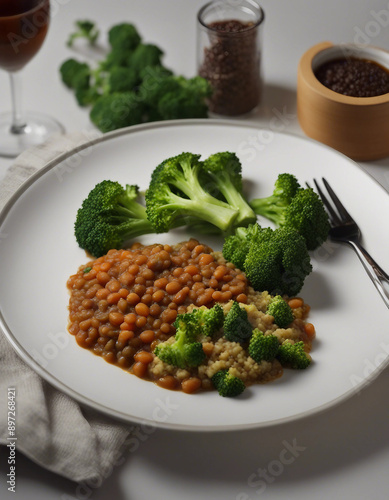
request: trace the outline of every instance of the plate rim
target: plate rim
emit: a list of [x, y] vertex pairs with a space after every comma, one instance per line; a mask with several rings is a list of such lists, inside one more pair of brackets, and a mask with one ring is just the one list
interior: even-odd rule
[[[78, 402], [109, 417], [128, 424], [150, 425], [156, 428], [178, 431], [205, 432], [216, 432], [239, 431], [265, 428], [277, 425], [285, 424], [321, 413], [347, 400], [364, 389], [378, 377], [389, 364], [389, 355], [373, 372], [363, 379], [360, 383], [341, 395], [323, 404], [302, 412], [287, 417], [250, 424], [235, 424], [214, 426], [190, 425], [161, 422], [147, 418], [138, 418], [108, 407], [89, 398], [69, 387], [39, 364], [18, 341], [7, 324], [0, 309], [0, 325], [5, 337], [19, 356], [31, 369], [54, 387]], [[329, 150], [350, 162], [372, 180], [381, 189], [388, 195], [388, 191], [368, 172], [356, 162], [342, 153], [328, 146], [308, 137], [288, 132], [273, 131], [269, 128], [260, 126], [251, 122], [247, 123], [242, 121], [209, 118], [207, 119], [194, 119], [159, 121], [127, 127], [109, 132], [88, 140], [55, 157], [34, 173], [18, 188], [8, 200], [0, 212], [0, 229], [8, 214], [24, 192], [46, 173], [71, 156], [87, 148], [122, 136], [147, 130], [166, 128], [174, 126], [206, 126], [211, 125], [244, 128], [269, 131], [278, 135], [296, 138], [304, 142], [309, 142]]]

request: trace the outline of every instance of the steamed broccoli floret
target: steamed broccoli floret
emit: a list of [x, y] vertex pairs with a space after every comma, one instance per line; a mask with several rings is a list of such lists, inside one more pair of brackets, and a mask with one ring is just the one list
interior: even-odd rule
[[292, 322], [294, 318], [292, 310], [288, 303], [279, 295], [277, 295], [272, 299], [267, 308], [266, 313], [274, 317], [274, 322], [281, 328], [285, 328]]
[[322, 244], [327, 238], [330, 227], [327, 213], [319, 196], [310, 188], [304, 189], [300, 187], [295, 177], [290, 174], [280, 174], [275, 184], [275, 188], [273, 193], [270, 197], [266, 198], [252, 200], [250, 204], [256, 214], [264, 216], [279, 226], [288, 227], [295, 229], [305, 238], [308, 250], [313, 250]]
[[67, 43], [68, 47], [72, 47], [75, 39], [80, 38], [84, 38], [91, 44], [89, 45], [94, 45], [98, 37], [100, 32], [96, 27], [94, 22], [87, 20], [80, 20], [75, 22], [77, 31], [69, 35]]
[[175, 341], [172, 345], [169, 341], [158, 345], [154, 352], [161, 360], [171, 365], [182, 368], [198, 366], [203, 363], [205, 359], [205, 355], [202, 348], [202, 343], [198, 341], [200, 337], [211, 337], [221, 328], [224, 318], [223, 308], [217, 304], [210, 309], [204, 307], [196, 309], [189, 313], [178, 315], [174, 324], [176, 331]]
[[294, 344], [285, 341], [279, 348], [277, 355], [277, 357], [283, 366], [295, 369], [305, 369], [310, 365], [311, 361], [311, 357], [305, 352], [304, 347], [304, 343], [300, 341]]
[[135, 50], [140, 43], [141, 42], [141, 38], [139, 34], [134, 25], [127, 23], [122, 23], [114, 26], [109, 30], [108, 35], [108, 39], [112, 49], [117, 50], [121, 52], [129, 52]]
[[142, 102], [134, 92], [116, 92], [114, 93], [101, 96], [95, 103], [90, 112], [90, 120], [103, 132], [108, 132], [116, 129], [141, 123], [143, 118], [144, 106]]
[[205, 306], [194, 310], [189, 314], [193, 314], [196, 321], [197, 321], [199, 328], [199, 333], [204, 336], [209, 337], [213, 337], [216, 332], [223, 326], [224, 318], [224, 313], [222, 307], [218, 304], [214, 304], [216, 305], [209, 309], [205, 307]]
[[244, 270], [244, 263], [251, 246], [252, 240], [257, 232], [262, 231], [262, 228], [257, 224], [253, 224], [246, 227], [238, 227], [233, 235], [227, 237], [224, 242], [222, 252], [224, 257], [227, 261], [232, 263], [239, 269]]
[[285, 209], [291, 202], [293, 198], [301, 187], [297, 179], [294, 175], [287, 173], [281, 173], [277, 178], [272, 195], [268, 197], [255, 199], [250, 202], [250, 204], [256, 213], [256, 214], [261, 215], [277, 223], [279, 216], [283, 214]]
[[327, 239], [330, 227], [329, 219], [323, 203], [317, 193], [310, 187], [305, 189], [300, 189], [292, 200], [290, 204], [286, 209], [284, 214], [278, 224], [285, 227], [291, 227], [297, 230], [305, 239], [308, 250], [313, 250], [318, 247]]
[[141, 235], [154, 232], [152, 226], [146, 217], [146, 210], [137, 200], [139, 192], [137, 186], [127, 185], [125, 189], [117, 182], [106, 180], [96, 185], [90, 192], [77, 213], [75, 225], [75, 236], [80, 247], [86, 250], [95, 257], [103, 256], [109, 249], [122, 247], [124, 242]]
[[248, 349], [249, 355], [253, 358], [256, 363], [260, 363], [262, 361], [272, 361], [276, 357], [279, 347], [279, 343], [278, 338], [274, 335], [270, 334], [265, 336], [259, 329], [255, 329], [250, 340]]
[[299, 292], [303, 285], [305, 277], [311, 272], [312, 268], [309, 255], [304, 238], [295, 229], [285, 228], [279, 228], [273, 231], [270, 227], [262, 228], [256, 223], [245, 228], [236, 229], [235, 234], [226, 238], [223, 248], [223, 254], [224, 258], [246, 273], [248, 279], [253, 288], [260, 291], [267, 290], [274, 295], [280, 294], [295, 295]]
[[282, 227], [275, 230], [268, 228], [259, 231], [252, 241], [252, 243], [244, 264], [244, 270], [250, 283], [254, 289], [260, 291], [267, 290], [273, 295], [282, 295], [286, 294], [290, 296], [296, 295], [301, 289], [303, 285], [305, 277], [311, 272], [312, 268], [309, 255], [304, 238], [295, 230], [290, 228]]
[[228, 370], [220, 370], [211, 379], [215, 387], [221, 396], [226, 397], [235, 397], [241, 394], [245, 389], [245, 385], [243, 381], [239, 378], [230, 374]]
[[176, 156], [165, 160], [153, 171], [150, 184], [146, 194], [146, 201], [147, 215], [157, 233], [168, 231], [178, 220], [185, 220], [190, 217], [210, 222], [225, 232], [232, 226], [238, 212], [227, 204], [211, 196], [201, 185], [199, 177], [202, 166], [199, 160], [200, 155], [189, 153], [182, 153]]
[[[211, 180], [211, 186], [215, 185], [221, 194], [230, 205], [240, 211], [235, 222], [236, 226], [245, 226], [256, 221], [256, 215], [245, 199], [242, 192], [242, 170], [241, 163], [235, 153], [227, 152], [219, 152], [208, 157], [204, 162], [205, 182], [209, 177]], [[218, 194], [212, 193], [216, 196]]]
[[157, 345], [154, 352], [163, 362], [181, 368], [196, 367], [203, 363], [206, 357], [202, 347], [202, 343], [196, 340], [201, 333], [201, 327], [196, 314], [190, 313], [178, 315], [174, 325], [176, 328], [176, 334], [174, 343], [165, 342]]
[[75, 90], [89, 88], [90, 82], [91, 71], [89, 65], [86, 63], [82, 63], [72, 58], [71, 58], [63, 62], [60, 67], [60, 71], [63, 83], [68, 87]]
[[224, 332], [224, 337], [228, 340], [232, 342], [242, 343], [246, 341], [250, 338], [252, 334], [253, 328], [248, 319], [247, 311], [243, 308], [241, 308], [238, 302], [234, 301], [230, 309], [225, 318], [223, 326]]

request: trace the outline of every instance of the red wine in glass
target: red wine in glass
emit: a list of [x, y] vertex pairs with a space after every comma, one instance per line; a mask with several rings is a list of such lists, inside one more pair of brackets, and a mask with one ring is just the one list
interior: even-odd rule
[[34, 113], [22, 113], [20, 103], [20, 84], [19, 71], [34, 57], [41, 47], [47, 34], [50, 21], [50, 0], [0, 0], [0, 69], [4, 69], [9, 73], [11, 82], [12, 112], [0, 116], [0, 155], [13, 157], [30, 147], [44, 142], [52, 133], [63, 133], [63, 127], [55, 120], [45, 115]]

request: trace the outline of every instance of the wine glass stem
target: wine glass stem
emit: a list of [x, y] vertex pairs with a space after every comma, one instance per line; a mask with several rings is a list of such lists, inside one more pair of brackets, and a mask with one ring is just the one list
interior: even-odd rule
[[22, 91], [20, 74], [18, 73], [10, 72], [11, 95], [12, 103], [12, 116], [11, 133], [16, 134], [20, 134], [25, 133], [26, 124], [23, 118], [21, 103]]

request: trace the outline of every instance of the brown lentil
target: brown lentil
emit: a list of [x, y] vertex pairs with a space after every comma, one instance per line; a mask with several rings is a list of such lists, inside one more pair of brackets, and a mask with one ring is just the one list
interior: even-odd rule
[[199, 390], [202, 384], [200, 379], [196, 377], [192, 377], [183, 381], [181, 385], [183, 392], [190, 394], [191, 394]]
[[168, 376], [161, 377], [161, 378], [157, 380], [157, 385], [158, 385], [163, 388], [171, 390], [175, 389], [177, 386], [177, 382], [176, 378], [170, 375], [166, 375]]

